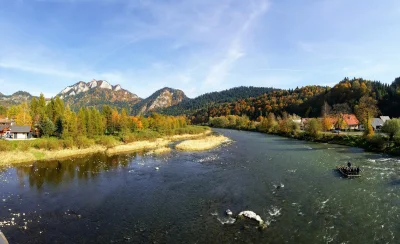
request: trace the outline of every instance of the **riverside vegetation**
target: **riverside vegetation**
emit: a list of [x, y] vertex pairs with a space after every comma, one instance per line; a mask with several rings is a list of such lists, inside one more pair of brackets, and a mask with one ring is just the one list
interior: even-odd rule
[[[15, 120], [18, 125], [26, 125], [34, 127], [33, 134], [39, 137], [35, 140], [19, 141], [8, 141], [0, 140], [0, 150], [2, 154], [1, 163], [25, 162], [37, 160], [61, 158], [76, 155], [106, 151], [110, 154], [135, 150], [150, 149], [158, 149], [167, 145], [172, 140], [180, 140], [204, 135], [210, 128], [190, 125], [189, 120], [183, 116], [172, 116], [160, 115], [155, 113], [148, 117], [138, 116], [129, 116], [124, 108], [120, 112], [115, 108], [105, 105], [101, 111], [94, 108], [81, 108], [77, 114], [65, 105], [60, 98], [52, 99], [47, 105], [42, 94], [38, 101], [34, 98], [30, 104], [26, 103], [10, 107], [7, 111], [7, 115]], [[165, 149], [156, 152], [166, 151]]]
[[378, 152], [382, 152], [394, 155], [400, 155], [400, 119], [393, 119], [386, 122], [382, 129], [382, 133], [376, 133], [370, 130], [365, 130], [363, 135], [355, 135], [344, 133], [338, 134], [334, 134], [327, 130], [327, 121], [323, 119], [310, 119], [303, 131], [301, 130], [299, 124], [292, 121], [298, 117], [285, 113], [277, 117], [272, 112], [266, 117], [261, 117], [256, 121], [252, 121], [246, 116], [239, 116], [233, 115], [210, 118], [208, 124], [213, 127], [255, 131], [283, 136], [301, 140], [305, 140], [326, 143], [330, 143], [363, 148], [369, 151]]

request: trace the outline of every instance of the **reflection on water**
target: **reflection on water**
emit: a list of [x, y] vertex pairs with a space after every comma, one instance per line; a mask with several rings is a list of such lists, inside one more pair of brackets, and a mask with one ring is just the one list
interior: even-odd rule
[[[119, 168], [126, 168], [128, 165], [130, 160], [139, 153], [128, 155], [107, 157], [105, 154], [96, 154], [96, 155], [84, 158], [73, 159], [61, 161], [60, 160], [54, 161], [38, 162], [34, 163], [29, 166], [16, 166], [16, 174], [21, 185], [26, 185], [27, 182], [30, 187], [35, 187], [40, 190], [44, 184], [54, 185], [65, 184], [75, 179], [84, 180], [89, 180], [98, 176], [101, 172]], [[143, 153], [138, 154], [143, 156]]]
[[[365, 152], [361, 149], [332, 145], [311, 143], [257, 133], [218, 130], [233, 139], [234, 143], [210, 151], [192, 153], [175, 151], [159, 156], [140, 153], [108, 157], [102, 154], [76, 159], [32, 164], [0, 169], [0, 228], [13, 243], [236, 243], [398, 243], [400, 235], [400, 159]], [[349, 160], [362, 168], [362, 178], [353, 180], [344, 179], [334, 170], [337, 164], [343, 164]], [[245, 210], [253, 211], [270, 225], [266, 230], [259, 231], [255, 222], [230, 218], [224, 213], [228, 209], [232, 210], [234, 216]]]

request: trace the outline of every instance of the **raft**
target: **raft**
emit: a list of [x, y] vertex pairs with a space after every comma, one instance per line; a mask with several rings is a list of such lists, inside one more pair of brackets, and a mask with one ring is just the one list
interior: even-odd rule
[[337, 169], [344, 177], [349, 178], [354, 178], [361, 177], [361, 175], [359, 174], [349, 174], [345, 171], [343, 170], [343, 166], [338, 166], [336, 167]]

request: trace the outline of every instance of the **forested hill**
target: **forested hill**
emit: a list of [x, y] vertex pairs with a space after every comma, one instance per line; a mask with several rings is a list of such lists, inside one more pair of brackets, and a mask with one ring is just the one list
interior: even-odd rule
[[256, 97], [269, 92], [276, 90], [272, 88], [256, 87], [249, 87], [241, 86], [218, 92], [213, 92], [204, 94], [197, 97], [193, 99], [188, 99], [183, 101], [177, 105], [162, 109], [157, 111], [164, 114], [173, 115], [184, 115], [182, 114], [190, 115], [201, 109], [203, 109], [214, 106], [216, 104], [227, 103], [237, 101], [237, 100], [252, 97]]
[[194, 123], [200, 123], [207, 122], [209, 117], [213, 117], [231, 115], [245, 115], [254, 120], [271, 112], [279, 115], [284, 112], [293, 113], [303, 117], [319, 117], [324, 113], [323, 106], [326, 114], [334, 110], [349, 113], [353, 113], [362, 96], [366, 96], [376, 100], [380, 114], [392, 117], [400, 117], [400, 78], [398, 78], [390, 85], [374, 81], [366, 80], [358, 78], [351, 79], [345, 78], [332, 88], [319, 86], [308, 86], [291, 90], [270, 90], [270, 92], [259, 96], [255, 96], [224, 103], [216, 103], [198, 108], [194, 113], [188, 114]]

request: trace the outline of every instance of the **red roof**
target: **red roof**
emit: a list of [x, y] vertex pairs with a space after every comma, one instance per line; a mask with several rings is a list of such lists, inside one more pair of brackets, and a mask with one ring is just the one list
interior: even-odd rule
[[354, 114], [344, 114], [342, 115], [344, 120], [348, 126], [357, 125], [359, 125], [359, 121]]

